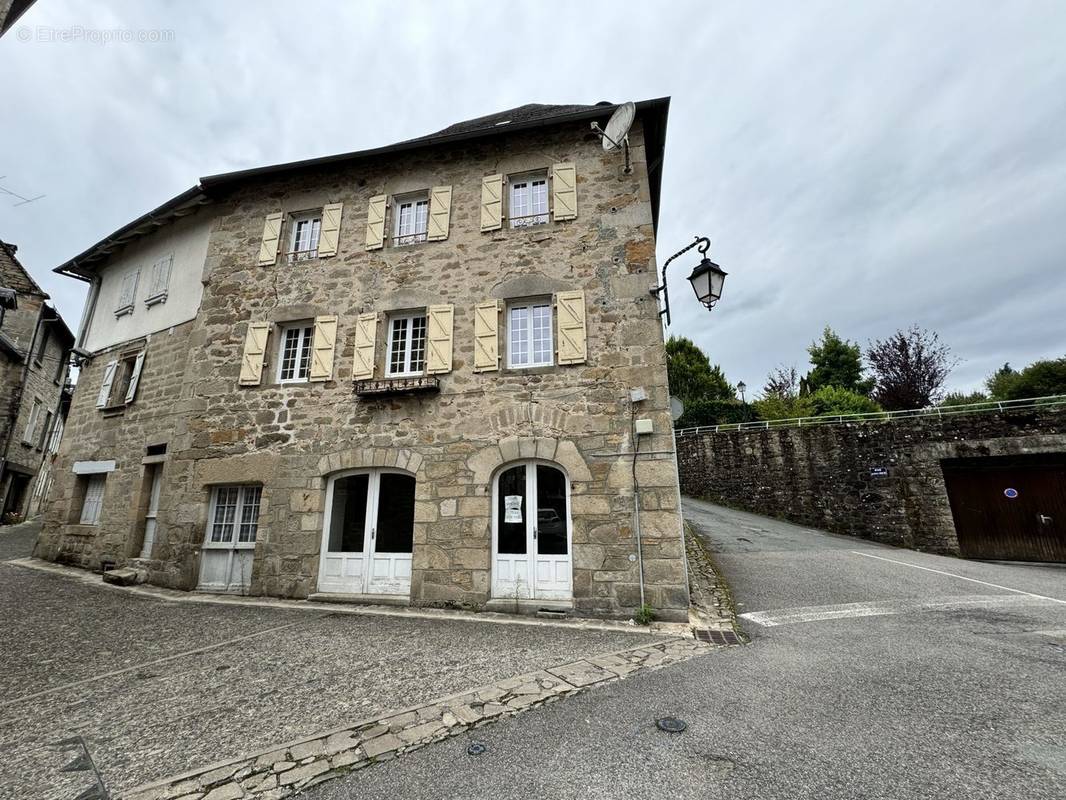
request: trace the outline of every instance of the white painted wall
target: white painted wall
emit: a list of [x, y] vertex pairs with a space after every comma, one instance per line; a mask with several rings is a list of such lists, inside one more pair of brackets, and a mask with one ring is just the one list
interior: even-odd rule
[[[155, 232], [130, 244], [97, 270], [101, 277], [100, 287], [83, 347], [92, 352], [172, 327], [195, 318], [201, 302], [203, 287], [201, 281], [213, 217], [213, 209], [207, 207], [192, 215], [160, 228]], [[144, 301], [150, 290], [152, 266], [157, 260], [172, 253], [173, 257], [167, 300], [147, 307]], [[116, 318], [123, 278], [126, 274], [139, 268], [140, 272], [132, 313]]]

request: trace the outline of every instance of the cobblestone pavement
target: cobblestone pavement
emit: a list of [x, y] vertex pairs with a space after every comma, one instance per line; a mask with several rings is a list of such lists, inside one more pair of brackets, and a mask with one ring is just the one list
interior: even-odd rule
[[[256, 607], [171, 602], [124, 592], [0, 562], [0, 798], [70, 798], [90, 783], [86, 772], [59, 773], [71, 756], [47, 745], [75, 734], [84, 736], [109, 788], [118, 793], [144, 783], [295, 740], [506, 679], [597, 655], [627, 650], [664, 639], [647, 633], [521, 626], [453, 620], [365, 616]], [[7, 559], [28, 555], [27, 548], [5, 545]]]

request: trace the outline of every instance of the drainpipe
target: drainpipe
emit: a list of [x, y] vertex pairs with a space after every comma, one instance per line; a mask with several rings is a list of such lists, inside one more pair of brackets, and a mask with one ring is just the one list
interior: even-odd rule
[[636, 468], [639, 449], [639, 437], [636, 431], [635, 420], [635, 401], [630, 398], [631, 424], [631, 435], [633, 452], [632, 463], [632, 473], [634, 508], [634, 530], [636, 542], [641, 607], [645, 605], [645, 584], [643, 567], [640, 510], [640, 499]]

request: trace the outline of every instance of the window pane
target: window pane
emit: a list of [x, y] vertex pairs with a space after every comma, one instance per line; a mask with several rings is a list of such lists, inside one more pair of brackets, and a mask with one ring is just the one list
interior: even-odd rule
[[380, 477], [376, 531], [375, 551], [382, 553], [412, 553], [415, 489], [415, 480], [412, 476], [394, 473], [382, 473]]
[[526, 307], [515, 307], [510, 310], [508, 329], [510, 357], [508, 362], [513, 366], [527, 366], [530, 360], [529, 315], [530, 308]]
[[404, 203], [399, 206], [397, 233], [400, 236], [405, 236], [413, 233], [413, 211], [412, 202]]
[[285, 330], [284, 335], [281, 360], [280, 377], [281, 380], [289, 380], [293, 379], [296, 373], [296, 368], [300, 341], [300, 330], [296, 328], [290, 328]]
[[415, 233], [422, 234], [426, 233], [427, 229], [429, 200], [422, 200], [417, 203], [415, 224], [414, 222]]
[[312, 351], [313, 327], [304, 328], [300, 331], [301, 337], [300, 359], [296, 377], [301, 378], [307, 378], [309, 374], [310, 360]]
[[512, 467], [500, 475], [498, 482], [498, 518], [497, 522], [498, 544], [498, 552], [502, 554], [523, 554], [527, 552], [526, 541], [526, 466]]
[[566, 486], [565, 476], [559, 469], [545, 465], [536, 465], [537, 494], [537, 553], [547, 555], [564, 555], [568, 552], [567, 541]]
[[334, 483], [328, 542], [328, 552], [362, 553], [364, 549], [368, 483], [370, 477], [365, 474], [337, 478]]
[[393, 319], [391, 323], [390, 344], [390, 355], [388, 369], [389, 374], [398, 374], [403, 372], [406, 360], [406, 343], [408, 319]]
[[425, 363], [426, 333], [427, 318], [423, 316], [410, 319], [410, 329], [411, 329], [409, 346], [410, 350], [410, 372], [420, 372], [424, 369]]
[[527, 216], [530, 212], [529, 195], [529, 188], [527, 182], [513, 183], [512, 185], [510, 211], [511, 218], [519, 218]]
[[547, 181], [543, 180], [537, 180], [532, 182], [531, 200], [531, 208], [530, 213], [536, 216], [533, 222], [547, 222], [548, 203], [547, 194]]
[[239, 491], [239, 487], [220, 487], [215, 490], [216, 494], [215, 510], [211, 532], [211, 542], [231, 542], [233, 538], [233, 530]]
[[238, 537], [238, 542], [254, 542], [256, 538], [261, 494], [261, 487], [245, 487], [243, 499]]
[[532, 307], [532, 363], [543, 365], [552, 363], [552, 323], [551, 307], [547, 305], [540, 305]]

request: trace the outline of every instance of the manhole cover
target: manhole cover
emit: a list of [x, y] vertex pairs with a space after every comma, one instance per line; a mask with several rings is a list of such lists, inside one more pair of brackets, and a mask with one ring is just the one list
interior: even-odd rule
[[487, 751], [487, 747], [485, 744], [478, 742], [473, 742], [468, 745], [467, 751], [469, 755], [476, 756], [483, 754]]
[[679, 718], [671, 717], [665, 717], [657, 720], [656, 725], [661, 730], [670, 733], [680, 733], [687, 729], [687, 723]]

